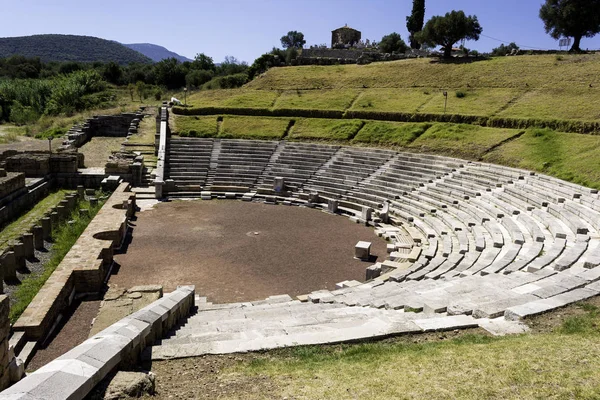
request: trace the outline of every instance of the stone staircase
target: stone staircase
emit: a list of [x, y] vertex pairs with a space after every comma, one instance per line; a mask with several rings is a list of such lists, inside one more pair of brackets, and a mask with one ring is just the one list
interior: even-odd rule
[[210, 164], [216, 141], [209, 139], [187, 138], [178, 138], [174, 137], [169, 140], [167, 152], [167, 164], [165, 173], [167, 178], [173, 180], [174, 188], [169, 194], [173, 197], [198, 197], [202, 189], [210, 178], [209, 176]]
[[[301, 345], [330, 344], [363, 339], [381, 338], [406, 333], [419, 333], [428, 331], [462, 329], [479, 326], [477, 320], [470, 316], [463, 315], [457, 316], [412, 313], [400, 311], [346, 306], [342, 304], [318, 304], [293, 300], [287, 295], [271, 297], [263, 301], [217, 305], [206, 302], [206, 298], [197, 298], [198, 310], [181, 326], [177, 328], [147, 351], [146, 357], [153, 360], [192, 357], [207, 354], [221, 354], [262, 350]], [[521, 331], [524, 329], [521, 324], [504, 322], [505, 329]]]

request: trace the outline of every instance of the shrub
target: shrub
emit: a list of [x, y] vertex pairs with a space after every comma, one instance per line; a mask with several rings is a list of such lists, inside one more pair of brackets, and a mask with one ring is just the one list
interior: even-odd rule
[[10, 121], [18, 125], [23, 125], [34, 122], [40, 117], [32, 107], [24, 106], [18, 101], [15, 101], [11, 107], [10, 116]]
[[456, 91], [456, 97], [459, 98], [463, 98], [467, 96], [466, 92], [462, 91], [458, 90], [460, 91]]

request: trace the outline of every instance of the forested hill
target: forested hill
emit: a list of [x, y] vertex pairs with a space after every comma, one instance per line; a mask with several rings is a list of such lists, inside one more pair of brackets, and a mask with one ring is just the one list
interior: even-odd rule
[[0, 59], [16, 55], [21, 55], [27, 57], [39, 57], [43, 62], [57, 61], [96, 62], [94, 61], [106, 62], [113, 61], [123, 65], [135, 62], [140, 63], [151, 63], [152, 60], [140, 53], [117, 42], [88, 36], [49, 34], [0, 38]]
[[182, 56], [163, 47], [158, 45], [147, 43], [136, 43], [134, 44], [124, 44], [124, 46], [139, 52], [156, 62], [166, 59], [171, 58], [176, 58], [179, 62], [192, 61], [192, 60], [184, 56]]

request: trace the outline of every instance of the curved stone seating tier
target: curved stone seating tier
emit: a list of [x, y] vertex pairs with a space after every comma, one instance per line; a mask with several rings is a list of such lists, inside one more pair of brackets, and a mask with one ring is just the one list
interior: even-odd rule
[[[600, 272], [600, 199], [597, 191], [526, 171], [476, 162], [468, 162], [445, 157], [369, 149], [287, 142], [193, 139], [172, 140], [170, 149], [184, 148], [188, 152], [179, 154], [172, 150], [176, 164], [172, 170], [207, 171], [202, 191], [217, 187], [246, 189], [246, 200], [278, 199], [289, 204], [306, 204], [327, 209], [327, 200], [336, 199], [341, 211], [351, 214], [355, 220], [373, 224], [378, 234], [389, 241], [389, 258], [369, 267], [366, 272], [372, 280], [362, 284], [354, 283], [333, 291], [318, 291], [307, 296], [310, 302], [415, 311], [421, 316], [470, 314], [477, 320], [505, 315], [516, 318], [558, 307], [599, 292]], [[284, 192], [274, 193], [273, 183], [276, 177], [283, 177], [286, 185]], [[373, 221], [363, 215], [366, 208], [374, 208]], [[198, 156], [188, 153], [195, 145], [191, 142], [198, 142]], [[290, 303], [289, 307], [310, 310], [306, 305]], [[383, 212], [385, 203], [389, 209], [384, 219]]]

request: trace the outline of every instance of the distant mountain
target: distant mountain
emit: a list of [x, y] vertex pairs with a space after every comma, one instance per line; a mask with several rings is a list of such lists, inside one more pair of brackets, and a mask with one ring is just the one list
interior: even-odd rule
[[104, 62], [113, 61], [123, 65], [131, 63], [152, 63], [151, 59], [138, 52], [127, 47], [117, 42], [88, 36], [49, 34], [0, 38], [0, 59], [14, 55], [20, 55], [28, 57], [38, 57], [45, 62], [51, 61]]
[[156, 62], [169, 58], [175, 58], [181, 62], [192, 61], [192, 60], [186, 57], [182, 56], [163, 47], [158, 45], [147, 43], [138, 43], [134, 44], [125, 44], [123, 45], [142, 54], [146, 56]]

